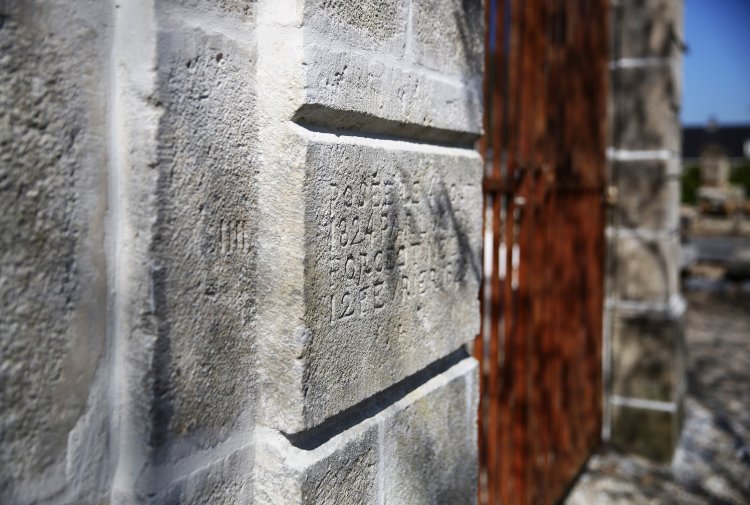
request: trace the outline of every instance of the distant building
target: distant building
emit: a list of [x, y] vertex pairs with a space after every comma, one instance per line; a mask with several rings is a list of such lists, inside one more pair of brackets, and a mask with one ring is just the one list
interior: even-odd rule
[[701, 180], [703, 185], [718, 188], [727, 188], [729, 184], [730, 166], [730, 160], [725, 150], [719, 144], [708, 144], [703, 148], [699, 159], [701, 170]]
[[682, 134], [683, 159], [686, 166], [693, 164], [699, 164], [703, 156], [710, 153], [712, 157], [722, 153], [727, 159], [730, 166], [738, 165], [750, 159], [750, 124], [738, 125], [720, 125], [714, 120], [705, 125], [683, 127]]
[[716, 121], [711, 121], [705, 126], [694, 126], [684, 127], [682, 135], [683, 145], [683, 161], [685, 166], [699, 165], [701, 170], [701, 181], [702, 185], [698, 191], [698, 199], [701, 210], [707, 212], [729, 213], [744, 206], [744, 191], [738, 187], [731, 187], [729, 181], [731, 167], [747, 162], [750, 158], [750, 125], [719, 126]]

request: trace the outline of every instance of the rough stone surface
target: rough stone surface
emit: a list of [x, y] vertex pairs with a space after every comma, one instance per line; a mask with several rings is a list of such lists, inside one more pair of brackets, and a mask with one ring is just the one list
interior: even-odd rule
[[256, 394], [254, 314], [255, 310], [254, 247], [257, 202], [253, 179], [257, 163], [254, 152], [257, 141], [256, 94], [254, 79], [255, 48], [207, 28], [195, 28], [180, 19], [163, 19], [158, 39], [157, 98], [163, 110], [157, 133], [156, 215], [150, 247], [150, 270], [155, 339], [153, 354], [152, 423], [151, 442], [156, 463], [163, 464], [169, 450], [175, 456], [210, 446], [226, 438], [239, 422], [252, 422]]
[[96, 1], [67, 2], [7, 1], [0, 5], [0, 459], [0, 503], [36, 503], [56, 496], [75, 503], [97, 502], [106, 490], [106, 452], [107, 440], [106, 275], [104, 257], [106, 194], [106, 90], [99, 85], [106, 77], [111, 14], [107, 6]]
[[412, 49], [416, 62], [428, 68], [441, 72], [481, 78], [483, 63], [483, 31], [480, 27], [483, 19], [482, 0], [450, 0], [443, 2], [437, 8], [433, 0], [413, 0], [412, 5], [413, 12]]
[[[482, 122], [483, 15], [480, 1], [447, 0], [439, 3], [427, 0], [400, 0], [352, 2], [333, 0], [305, 1], [302, 17], [302, 28], [304, 97], [295, 116], [296, 121], [331, 129], [404, 136], [422, 140], [469, 144], [480, 135]], [[287, 22], [298, 22], [289, 17]]]
[[666, 313], [663, 317], [625, 316], [620, 315], [615, 323], [612, 339], [612, 393], [625, 397], [665, 401], [677, 401], [676, 394], [682, 384], [684, 373], [683, 352], [680, 346], [682, 331], [682, 324], [680, 320], [671, 318]]
[[475, 386], [476, 372], [469, 364], [456, 365], [466, 370], [461, 377], [453, 371], [446, 372], [447, 377], [437, 377], [444, 384], [440, 389], [415, 400], [386, 420], [383, 427], [385, 433], [383, 451], [384, 493], [385, 503], [432, 504], [466, 504], [475, 502], [478, 471], [475, 450], [477, 439], [475, 414], [478, 403], [478, 391]]
[[620, 161], [612, 163], [612, 183], [618, 188], [618, 200], [614, 210], [614, 224], [620, 228], [642, 228], [656, 230], [677, 230], [680, 192], [680, 182], [674, 170], [669, 166], [675, 162], [658, 160], [656, 161]]
[[678, 279], [677, 268], [679, 256], [679, 243], [677, 237], [661, 237], [639, 236], [635, 234], [621, 236], [611, 239], [615, 241], [613, 254], [609, 259], [609, 274], [614, 283], [613, 287], [620, 300], [666, 304], [678, 291]]
[[440, 75], [377, 55], [364, 55], [348, 50], [339, 50], [306, 39], [304, 51], [304, 60], [306, 68], [304, 102], [294, 116], [296, 121], [325, 128], [351, 130], [375, 134], [395, 135], [416, 138], [420, 140], [467, 144], [477, 138], [481, 132], [482, 112], [481, 79], [465, 81]]
[[[188, 503], [192, 505], [232, 505], [242, 503], [256, 503], [253, 498], [252, 465], [249, 463], [253, 461], [252, 449], [243, 449], [217, 459], [191, 472], [182, 470], [182, 476], [152, 498], [152, 502], [167, 505], [175, 505]], [[169, 472], [174, 472], [174, 468], [170, 468]]]
[[670, 462], [679, 437], [679, 417], [677, 413], [625, 406], [612, 406], [612, 433], [611, 442], [614, 447], [661, 462]]
[[304, 25], [306, 29], [313, 29], [337, 44], [343, 43], [358, 48], [389, 55], [398, 58], [403, 55], [410, 12], [411, 0], [388, 0], [384, 1], [366, 0], [353, 3], [346, 0], [305, 0], [304, 5]]
[[647, 150], [663, 150], [680, 151], [680, 124], [679, 120], [680, 82], [676, 74], [676, 65], [654, 65], [650, 66], [619, 68], [612, 70], [611, 78], [613, 94], [613, 110], [614, 118], [612, 142], [617, 149]]
[[477, 469], [476, 452], [477, 368], [474, 358], [466, 358], [411, 391], [409, 384], [404, 385], [406, 392], [392, 391], [399, 398], [391, 404], [387, 397], [380, 400], [387, 406], [367, 405], [367, 416], [360, 422], [328, 439], [299, 440], [296, 446], [274, 429], [261, 428], [255, 433], [259, 445], [256, 459], [265, 463], [257, 467], [255, 479], [258, 484], [258, 503], [340, 504], [402, 503], [417, 504], [470, 504], [476, 501]]
[[256, 468], [257, 498], [259, 503], [278, 504], [294, 503], [302, 504], [377, 503], [379, 456], [379, 426], [369, 419], [363, 424], [352, 428], [312, 450], [304, 450], [291, 445], [287, 439], [273, 429], [259, 429], [255, 434], [259, 442], [258, 459], [264, 463]]
[[188, 12], [197, 18], [205, 18], [205, 16], [217, 15], [223, 17], [228, 20], [244, 22], [250, 24], [254, 19], [257, 12], [257, 0], [160, 0], [159, 5], [160, 8], [174, 6], [182, 8], [184, 12]]
[[612, 54], [619, 58], [664, 58], [677, 57], [681, 53], [684, 36], [682, 21], [682, 0], [642, 0], [638, 1], [622, 0], [614, 0], [612, 4], [613, 16], [611, 26], [619, 28], [618, 36], [613, 38], [618, 42], [612, 49]]

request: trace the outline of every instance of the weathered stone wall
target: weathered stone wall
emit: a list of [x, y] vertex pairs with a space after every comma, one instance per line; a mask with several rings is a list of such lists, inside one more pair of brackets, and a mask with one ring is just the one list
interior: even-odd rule
[[481, 129], [482, 15], [481, 1], [433, 0], [346, 1], [280, 0], [210, 2], [203, 0], [104, 2], [61, 0], [37, 2], [10, 0], [0, 6], [1, 183], [0, 360], [0, 503], [470, 503], [476, 498], [476, 366], [463, 347], [477, 333], [482, 163], [472, 146]]
[[613, 0], [611, 10], [611, 84], [609, 174], [615, 198], [607, 231], [608, 245], [607, 294], [605, 323], [607, 394], [605, 433], [617, 447], [659, 460], [670, 460], [680, 432], [682, 401], [685, 385], [682, 321], [685, 304], [679, 292], [679, 218], [680, 131], [679, 114], [681, 88], [682, 0], [646, 0], [637, 2]]

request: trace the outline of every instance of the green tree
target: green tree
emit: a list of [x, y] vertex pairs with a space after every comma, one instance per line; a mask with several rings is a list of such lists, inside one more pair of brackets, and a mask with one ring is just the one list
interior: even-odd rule
[[692, 165], [684, 169], [682, 177], [681, 194], [681, 199], [684, 204], [695, 205], [697, 202], [697, 191], [701, 184], [701, 173], [699, 165]]
[[732, 184], [743, 188], [746, 198], [750, 198], [750, 161], [746, 161], [744, 164], [733, 167], [731, 171], [729, 180]]

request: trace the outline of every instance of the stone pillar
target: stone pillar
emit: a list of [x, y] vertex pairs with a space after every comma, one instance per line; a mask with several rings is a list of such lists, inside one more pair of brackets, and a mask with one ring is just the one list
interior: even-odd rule
[[258, 212], [257, 184], [253, 181], [259, 165], [257, 65], [257, 4], [250, 2], [216, 2], [208, 0], [141, 0], [116, 3], [112, 50], [111, 109], [110, 217], [113, 229], [111, 257], [113, 366], [112, 495], [113, 503], [252, 503], [254, 454], [253, 436], [259, 395], [256, 319], [257, 291], [255, 228]]
[[0, 503], [49, 503], [472, 503], [476, 496], [477, 366], [464, 347], [478, 331], [478, 285], [480, 277], [482, 163], [472, 144], [481, 132], [483, 36], [481, 1], [435, 0], [342, 1], [306, 0], [21, 1], [9, 0], [0, 7], [2, 125], [0, 181], [3, 241], [1, 268]]
[[610, 146], [608, 150], [610, 182], [614, 199], [607, 230], [608, 244], [607, 292], [605, 326], [605, 369], [608, 382], [605, 433], [616, 447], [662, 461], [670, 460], [679, 437], [685, 380], [682, 321], [685, 305], [679, 291], [679, 218], [680, 133], [679, 112], [681, 78], [682, 0], [648, 0], [637, 2], [612, 0], [612, 17]]
[[470, 503], [475, 500], [477, 473], [476, 448], [477, 369], [463, 347], [478, 332], [478, 288], [480, 276], [482, 162], [472, 145], [481, 129], [482, 2], [403, 0], [349, 2], [270, 0], [261, 3], [258, 33], [258, 78], [263, 140], [257, 177], [260, 215], [257, 222], [258, 328], [262, 388], [256, 447], [258, 503]]

